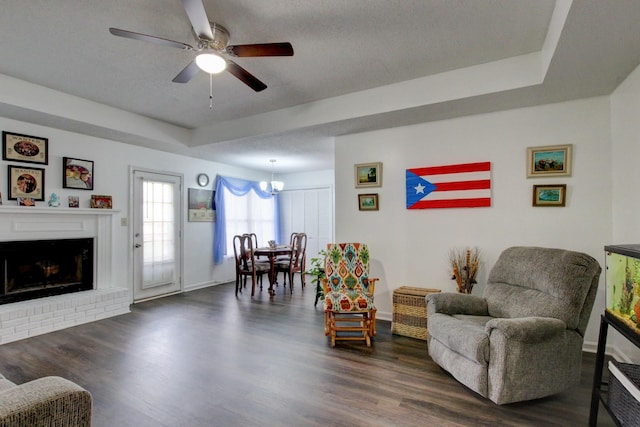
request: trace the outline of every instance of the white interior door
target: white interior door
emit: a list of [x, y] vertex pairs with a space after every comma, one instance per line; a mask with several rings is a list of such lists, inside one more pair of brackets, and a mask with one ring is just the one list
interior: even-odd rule
[[182, 244], [181, 240], [182, 212], [181, 176], [137, 170], [133, 170], [133, 227], [134, 263], [133, 267], [134, 279], [134, 302], [178, 292], [182, 289], [181, 277], [182, 259]]
[[331, 188], [319, 188], [317, 189], [289, 190], [280, 193], [281, 229], [281, 241], [288, 242], [290, 234], [294, 232], [305, 232], [308, 238], [306, 251], [308, 260], [316, 256], [319, 250], [325, 249], [327, 244], [333, 241], [333, 219], [334, 215]]

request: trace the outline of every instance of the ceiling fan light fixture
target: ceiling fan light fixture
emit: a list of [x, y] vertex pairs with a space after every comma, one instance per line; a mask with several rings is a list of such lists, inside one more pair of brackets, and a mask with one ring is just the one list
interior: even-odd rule
[[221, 72], [226, 69], [226, 62], [223, 58], [218, 55], [210, 53], [202, 53], [196, 56], [195, 61], [198, 67], [204, 71], [210, 74], [216, 74]]

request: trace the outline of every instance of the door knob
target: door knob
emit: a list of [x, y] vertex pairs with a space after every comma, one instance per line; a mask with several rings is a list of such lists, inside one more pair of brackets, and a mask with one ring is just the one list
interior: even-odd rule
[[136, 248], [140, 248], [142, 245], [138, 243], [137, 243], [133, 246]]

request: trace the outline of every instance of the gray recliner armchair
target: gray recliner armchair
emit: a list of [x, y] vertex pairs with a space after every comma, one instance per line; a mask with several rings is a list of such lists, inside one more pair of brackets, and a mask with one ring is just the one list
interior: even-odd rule
[[454, 293], [434, 293], [427, 296], [429, 342], [428, 347], [431, 358], [465, 386], [498, 404], [503, 404], [545, 397], [562, 391], [579, 383], [583, 340], [596, 295], [601, 268], [595, 259], [586, 254], [559, 249], [531, 247], [511, 247], [502, 253], [491, 271], [482, 296]]

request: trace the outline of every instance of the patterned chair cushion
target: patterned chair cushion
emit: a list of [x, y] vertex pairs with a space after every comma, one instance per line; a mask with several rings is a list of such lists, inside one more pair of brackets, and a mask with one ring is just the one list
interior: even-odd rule
[[325, 270], [331, 292], [338, 292], [353, 291], [361, 293], [369, 293], [369, 282], [368, 278], [369, 260], [369, 252], [366, 244], [356, 243], [342, 243], [329, 245], [328, 250], [328, 255], [326, 259]]
[[352, 291], [337, 292], [333, 291], [325, 294], [324, 307], [324, 311], [331, 311], [336, 313], [359, 312], [375, 309], [373, 298], [361, 292]]

